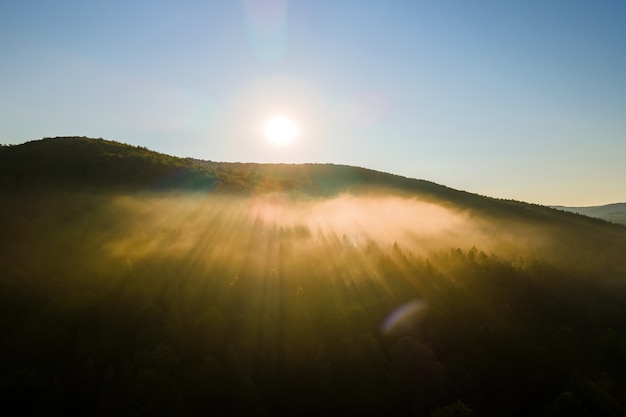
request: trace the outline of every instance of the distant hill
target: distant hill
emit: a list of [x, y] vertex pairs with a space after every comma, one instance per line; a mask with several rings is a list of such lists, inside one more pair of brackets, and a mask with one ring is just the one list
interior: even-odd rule
[[128, 145], [113, 141], [80, 137], [57, 137], [27, 142], [19, 145], [0, 147], [0, 182], [4, 187], [57, 186], [80, 188], [84, 187], [114, 190], [150, 190], [154, 191], [170, 189], [207, 190], [246, 192], [294, 191], [316, 196], [331, 195], [352, 188], [379, 186], [416, 190], [438, 194], [457, 192], [426, 181], [412, 180], [398, 176], [355, 167], [327, 164], [265, 164], [217, 162], [175, 157], [155, 152], [142, 147]]
[[567, 216], [543, 206], [508, 200], [500, 200], [454, 189], [425, 180], [415, 179], [358, 167], [330, 164], [266, 164], [205, 161], [191, 158], [178, 158], [146, 149], [109, 140], [80, 137], [57, 137], [31, 141], [21, 145], [0, 146], [0, 186], [7, 190], [22, 190], [35, 188], [60, 187], [65, 189], [103, 191], [158, 191], [175, 190], [206, 191], [245, 194], [275, 192], [284, 192], [312, 197], [327, 197], [346, 192], [372, 193], [389, 192], [417, 195], [421, 198], [435, 200], [439, 203], [476, 211], [498, 217], [520, 216], [537, 220], [577, 222], [582, 218]]
[[139, 147], [108, 140], [82, 137], [57, 137], [31, 141], [21, 144], [0, 147], [0, 184], [6, 187], [17, 187], [34, 186], [97, 187], [101, 189], [155, 190], [172, 189], [203, 189], [244, 192], [294, 191], [316, 196], [326, 196], [352, 189], [382, 187], [452, 197], [460, 195], [458, 191], [423, 180], [417, 180], [357, 167], [331, 164], [267, 164], [205, 161], [191, 158], [178, 158]]
[[626, 203], [615, 203], [600, 206], [578, 207], [556, 206], [550, 206], [553, 208], [561, 210], [580, 214], [592, 217], [603, 219], [610, 222], [617, 223], [626, 224]]

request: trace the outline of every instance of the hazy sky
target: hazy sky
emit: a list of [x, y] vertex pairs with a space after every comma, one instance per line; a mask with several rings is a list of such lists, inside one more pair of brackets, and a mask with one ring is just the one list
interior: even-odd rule
[[[618, 0], [422, 1], [343, 0], [67, 1], [4, 0], [0, 2], [0, 143], [19, 143], [44, 137], [67, 135], [104, 137], [174, 155], [221, 161], [294, 162], [328, 162], [356, 165], [428, 180], [480, 194], [546, 204], [587, 205], [626, 201], [626, 2]], [[287, 147], [274, 147], [261, 135], [264, 122], [274, 113], [286, 113], [300, 125], [301, 136]]]

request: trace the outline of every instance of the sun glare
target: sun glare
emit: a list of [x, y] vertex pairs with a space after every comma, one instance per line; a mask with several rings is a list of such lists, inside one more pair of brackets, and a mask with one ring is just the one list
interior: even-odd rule
[[292, 143], [299, 133], [298, 125], [289, 117], [282, 115], [278, 115], [269, 119], [265, 124], [264, 131], [265, 136], [275, 145], [283, 146]]

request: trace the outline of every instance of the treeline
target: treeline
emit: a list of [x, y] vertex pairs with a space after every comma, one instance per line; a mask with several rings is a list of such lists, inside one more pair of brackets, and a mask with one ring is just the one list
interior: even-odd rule
[[[4, 415], [274, 415], [573, 416], [620, 416], [626, 414], [626, 273], [622, 259], [591, 266], [553, 262], [530, 249], [513, 258], [466, 247], [425, 253], [410, 245], [369, 240], [302, 225], [286, 225], [238, 215], [241, 205], [209, 198], [182, 211], [158, 207], [162, 215], [150, 221], [140, 206], [112, 204], [113, 195], [68, 192], [60, 195], [36, 193], [2, 197], [0, 209], [0, 361], [0, 412]], [[176, 225], [192, 222], [197, 234], [186, 237]], [[621, 245], [608, 258], [624, 253]], [[142, 204], [154, 206], [159, 203], [148, 199]], [[593, 236], [600, 243], [605, 231]]]

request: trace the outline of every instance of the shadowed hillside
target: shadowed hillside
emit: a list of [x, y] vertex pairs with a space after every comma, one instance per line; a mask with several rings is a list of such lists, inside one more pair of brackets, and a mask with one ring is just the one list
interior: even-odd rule
[[224, 163], [172, 157], [142, 148], [107, 140], [78, 137], [58, 137], [39, 140], [0, 148], [0, 177], [5, 187], [18, 188], [37, 186], [59, 186], [80, 189], [97, 187], [101, 190], [112, 190], [155, 191], [168, 189], [209, 190], [248, 192], [261, 192], [276, 191], [299, 192], [314, 196], [327, 196], [352, 189], [382, 187], [434, 195], [438, 197], [460, 198], [457, 191], [425, 181], [412, 179], [355, 167], [327, 164], [278, 164]]
[[173, 157], [110, 141], [82, 138], [55, 138], [0, 148], [0, 330], [0, 414], [5, 415], [260, 415], [577, 416], [623, 416], [626, 406], [626, 227], [537, 205], [488, 198], [419, 180], [349, 166], [218, 163]]
[[109, 140], [80, 137], [58, 137], [33, 141], [18, 145], [0, 147], [0, 184], [7, 190], [22, 190], [32, 188], [59, 187], [64, 189], [102, 191], [159, 191], [174, 190], [252, 193], [283, 192], [314, 197], [329, 197], [345, 192], [370, 193], [387, 193], [391, 191], [411, 195], [419, 194], [420, 198], [436, 200], [441, 204], [448, 204], [481, 211], [494, 216], [522, 216], [555, 221], [566, 219], [571, 222], [588, 221], [572, 216], [568, 217], [541, 206], [506, 200], [499, 200], [456, 190], [424, 180], [413, 179], [363, 168], [330, 164], [266, 164], [217, 162], [175, 157]]

